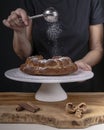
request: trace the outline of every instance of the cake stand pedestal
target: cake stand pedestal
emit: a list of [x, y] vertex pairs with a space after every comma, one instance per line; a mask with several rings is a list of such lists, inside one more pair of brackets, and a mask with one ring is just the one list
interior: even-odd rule
[[26, 74], [22, 72], [21, 72], [19, 68], [13, 68], [15, 69], [11, 69], [5, 72], [5, 76], [10, 79], [17, 81], [25, 82], [36, 83], [42, 83], [38, 91], [36, 92], [35, 97], [36, 99], [40, 101], [51, 102], [62, 101], [66, 99], [67, 99], [67, 95], [63, 88], [62, 88], [60, 83], [75, 82], [84, 81], [92, 78], [94, 75], [92, 71], [87, 71], [79, 70], [74, 73], [70, 75], [58, 76], [35, 76]]
[[36, 92], [35, 97], [37, 100], [50, 102], [57, 101], [61, 101], [67, 99], [67, 94], [66, 93], [61, 86], [60, 83], [42, 83], [42, 84], [38, 91]]

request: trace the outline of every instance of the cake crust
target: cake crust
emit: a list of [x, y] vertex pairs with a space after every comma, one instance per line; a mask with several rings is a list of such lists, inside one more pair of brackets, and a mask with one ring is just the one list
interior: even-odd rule
[[67, 57], [63, 56], [55, 56], [50, 59], [44, 59], [43, 56], [39, 55], [35, 55], [37, 56], [32, 56], [27, 58], [24, 64], [20, 65], [20, 70], [25, 73], [32, 75], [44, 75], [45, 77], [45, 75], [49, 76], [47, 75], [51, 76], [66, 75], [71, 74], [76, 71], [77, 71], [78, 67], [77, 66], [74, 62], [72, 62], [71, 58], [66, 56]]

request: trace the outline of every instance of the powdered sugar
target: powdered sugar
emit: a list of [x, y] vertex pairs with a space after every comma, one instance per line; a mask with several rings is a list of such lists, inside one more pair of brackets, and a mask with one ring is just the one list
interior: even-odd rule
[[60, 29], [60, 24], [58, 23], [52, 23], [51, 25], [50, 23], [47, 31], [48, 38], [53, 41], [57, 41], [57, 40], [59, 36], [62, 31], [61, 27]]
[[55, 23], [49, 23], [49, 24], [48, 28], [47, 33], [49, 40], [51, 40], [53, 42], [52, 55], [59, 55], [60, 52], [59, 47], [58, 39], [62, 31], [60, 24], [57, 22]]

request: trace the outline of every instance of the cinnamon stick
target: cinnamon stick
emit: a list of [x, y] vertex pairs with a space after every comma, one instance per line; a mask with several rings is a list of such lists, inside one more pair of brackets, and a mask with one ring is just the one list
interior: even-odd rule
[[39, 110], [41, 109], [39, 107], [35, 105], [33, 106], [27, 103], [21, 103], [17, 105], [19, 105], [19, 106], [28, 111], [33, 112], [33, 113], [38, 111]]

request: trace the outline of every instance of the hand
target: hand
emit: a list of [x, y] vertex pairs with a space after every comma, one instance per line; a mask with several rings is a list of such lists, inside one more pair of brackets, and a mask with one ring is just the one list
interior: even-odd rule
[[78, 69], [82, 69], [86, 71], [92, 71], [92, 70], [91, 66], [81, 60], [76, 61], [75, 63], [78, 67]]
[[23, 29], [27, 28], [25, 27], [29, 25], [29, 18], [25, 11], [26, 10], [24, 10], [20, 8], [16, 9], [16, 10], [11, 12], [11, 13], [8, 17], [8, 18], [3, 20], [3, 24], [8, 27], [14, 30], [15, 31], [19, 31], [20, 32], [25, 30]]

